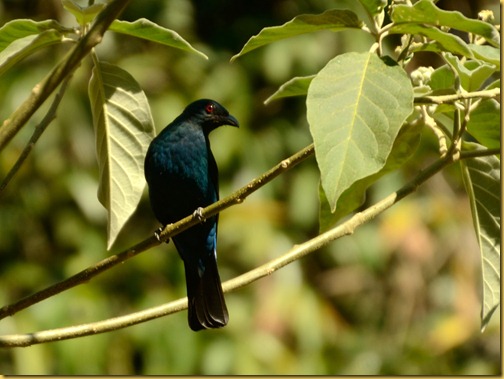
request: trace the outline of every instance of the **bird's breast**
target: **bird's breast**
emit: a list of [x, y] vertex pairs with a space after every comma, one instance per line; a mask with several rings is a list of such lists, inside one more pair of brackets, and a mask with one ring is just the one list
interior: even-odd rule
[[211, 153], [205, 140], [194, 136], [186, 138], [179, 138], [170, 141], [165, 138], [153, 142], [145, 163], [151, 201], [158, 218], [163, 223], [172, 222], [193, 213], [199, 207], [207, 206], [217, 199], [217, 188], [209, 173], [209, 165]]

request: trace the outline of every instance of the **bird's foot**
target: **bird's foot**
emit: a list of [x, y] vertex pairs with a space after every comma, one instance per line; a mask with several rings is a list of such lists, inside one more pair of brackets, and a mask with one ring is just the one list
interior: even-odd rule
[[194, 211], [193, 216], [193, 217], [197, 218], [200, 222], [202, 222], [206, 220], [204, 216], [203, 215], [203, 208], [201, 207], [199, 207]]

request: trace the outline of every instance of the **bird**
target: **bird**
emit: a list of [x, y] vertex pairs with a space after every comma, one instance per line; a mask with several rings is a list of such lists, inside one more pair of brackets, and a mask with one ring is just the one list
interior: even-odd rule
[[[193, 214], [201, 216], [201, 209], [219, 200], [218, 168], [210, 147], [209, 134], [218, 127], [224, 125], [239, 127], [238, 120], [216, 101], [208, 99], [200, 99], [189, 104], [182, 112], [151, 141], [146, 154], [144, 164], [144, 174], [148, 185], [149, 199], [154, 215], [161, 224], [165, 226]], [[188, 325], [194, 331], [224, 327], [228, 323], [229, 317], [223, 293], [218, 269], [216, 248], [217, 242], [218, 214], [172, 237], [175, 246], [184, 264], [188, 302]]]

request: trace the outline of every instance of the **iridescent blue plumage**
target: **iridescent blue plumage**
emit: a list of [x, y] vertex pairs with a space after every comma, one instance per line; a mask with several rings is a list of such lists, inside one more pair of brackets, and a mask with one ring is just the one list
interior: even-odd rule
[[[192, 214], [200, 207], [205, 207], [218, 200], [218, 169], [210, 148], [208, 136], [211, 131], [221, 125], [238, 126], [238, 121], [223, 107], [213, 100], [203, 99], [192, 103], [151, 142], [145, 160], [145, 176], [149, 186], [149, 195], [152, 209], [157, 219], [164, 225], [172, 223]], [[216, 249], [218, 216], [215, 216], [173, 237], [174, 244], [184, 262], [189, 306], [188, 318], [191, 329], [196, 330], [221, 327], [227, 324], [228, 314], [223, 295], [216, 260]]]

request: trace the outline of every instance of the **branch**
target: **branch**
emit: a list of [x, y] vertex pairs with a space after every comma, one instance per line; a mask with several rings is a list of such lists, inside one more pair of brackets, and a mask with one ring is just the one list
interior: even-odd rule
[[4, 179], [0, 185], [0, 196], [1, 196], [5, 188], [19, 170], [31, 152], [41, 135], [56, 116], [56, 112], [66, 90], [67, 85], [71, 78], [69, 74], [63, 82], [50, 107], [47, 113], [40, 123], [36, 127], [29, 141], [16, 162]]
[[290, 157], [282, 161], [265, 173], [231, 195], [217, 202], [210, 205], [202, 210], [197, 218], [193, 215], [185, 218], [179, 222], [165, 226], [158, 236], [161, 241], [166, 241], [170, 237], [177, 234], [202, 221], [217, 214], [221, 211], [233, 205], [240, 204], [251, 194], [284, 172], [313, 155], [314, 151], [314, 144], [310, 145], [301, 150]]
[[100, 43], [104, 34], [110, 25], [119, 15], [131, 0], [112, 0], [97, 17], [96, 20], [90, 29], [61, 62], [39, 83], [34, 87], [29, 96], [14, 112], [9, 119], [5, 120], [0, 128], [0, 152], [26, 123], [35, 112], [61, 83], [69, 75], [76, 69], [82, 60], [89, 52], [93, 47]]
[[87, 282], [101, 273], [135, 256], [140, 253], [160, 244], [160, 243], [202, 221], [206, 218], [210, 217], [235, 204], [243, 203], [244, 199], [282, 173], [288, 170], [306, 159], [313, 154], [314, 150], [313, 143], [305, 148], [288, 158], [284, 160], [268, 171], [259, 177], [229, 196], [207, 207], [202, 210], [203, 219], [192, 215], [185, 218], [175, 223], [166, 225], [157, 239], [154, 235], [132, 247], [116, 255], [107, 258], [69, 278], [48, 287], [36, 293], [22, 299], [12, 304], [4, 306], [0, 310], [0, 319], [10, 316], [30, 306], [78, 285]]
[[[294, 261], [299, 259], [317, 250], [335, 240], [346, 235], [353, 234], [357, 227], [368, 222], [413, 192], [422, 184], [445, 167], [457, 161], [448, 156], [438, 160], [421, 172], [410, 182], [397, 191], [362, 212], [356, 214], [346, 222], [306, 242], [295, 246], [282, 256], [244, 274], [223, 283], [223, 291], [227, 292], [244, 286], [272, 273]], [[177, 312], [187, 308], [187, 297], [169, 303], [142, 311], [106, 320], [75, 326], [25, 334], [7, 335], [0, 337], [0, 347], [20, 347], [49, 342], [75, 338], [102, 333], [127, 327]], [[495, 154], [499, 149], [465, 152], [460, 155], [461, 159], [471, 158]]]
[[432, 103], [437, 104], [450, 103], [459, 100], [477, 98], [492, 98], [496, 97], [500, 95], [500, 88], [495, 88], [493, 89], [480, 91], [461, 93], [452, 94], [448, 95], [432, 96], [423, 96], [415, 98], [414, 101], [415, 104], [419, 104]]

